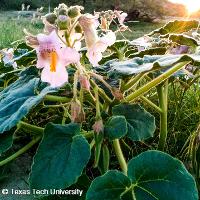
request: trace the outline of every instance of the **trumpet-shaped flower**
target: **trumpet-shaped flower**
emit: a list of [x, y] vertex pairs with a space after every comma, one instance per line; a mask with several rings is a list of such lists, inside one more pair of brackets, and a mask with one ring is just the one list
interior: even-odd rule
[[120, 24], [121, 25], [123, 25], [125, 20], [128, 15], [128, 14], [122, 11], [115, 10], [117, 11], [114, 12], [116, 16], [117, 17]]
[[82, 27], [84, 33], [86, 45], [87, 45], [88, 53], [87, 51], [87, 56], [89, 60], [92, 65], [97, 66], [99, 61], [102, 59], [102, 54], [107, 48], [108, 47], [114, 44], [116, 40], [116, 37], [114, 32], [110, 31], [105, 35], [101, 37], [98, 37], [96, 27], [96, 19], [94, 16], [90, 15], [84, 15], [79, 18], [79, 22]]
[[36, 48], [37, 56], [37, 67], [39, 68], [43, 68], [41, 75], [41, 80], [44, 82], [48, 82], [53, 87], [59, 87], [63, 85], [67, 82], [68, 82], [68, 74], [66, 70], [66, 66], [72, 63], [76, 63], [79, 61], [80, 57], [79, 53], [74, 49], [67, 47], [64, 46], [61, 42], [55, 31], [53, 31], [48, 35], [42, 34], [38, 34], [37, 39], [39, 44]]
[[0, 55], [1, 53], [3, 57], [2, 59], [5, 65], [9, 65], [13, 66], [14, 69], [18, 68], [17, 67], [17, 63], [13, 61], [14, 57], [14, 49], [12, 48], [8, 49], [5, 49], [0, 51]]

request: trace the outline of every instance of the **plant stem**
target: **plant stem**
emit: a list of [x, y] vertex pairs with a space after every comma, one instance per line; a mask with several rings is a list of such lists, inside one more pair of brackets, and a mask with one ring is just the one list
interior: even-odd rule
[[155, 104], [147, 98], [143, 96], [140, 97], [140, 98], [149, 105], [153, 108], [155, 108], [153, 109], [159, 113], [162, 113], [162, 109]]
[[137, 90], [133, 93], [132, 93], [125, 98], [126, 101], [130, 102], [134, 100], [140, 96], [144, 94], [150, 90], [152, 88], [158, 85], [167, 79], [173, 74], [182, 68], [190, 62], [182, 62], [177, 64], [176, 65], [161, 75], [151, 81], [142, 87]]
[[95, 87], [97, 87], [99, 92], [100, 97], [107, 103], [110, 105], [112, 102], [112, 101], [107, 95], [104, 90], [97, 85], [94, 81], [90, 79], [91, 86], [94, 88]]
[[[19, 129], [20, 128], [34, 132], [35, 132], [42, 135], [44, 131], [44, 128], [33, 125], [30, 124], [22, 121], [20, 121], [18, 125]], [[86, 139], [89, 138], [93, 137], [94, 133], [93, 131], [89, 132], [83, 131], [83, 134], [82, 134]]]
[[0, 166], [2, 166], [15, 159], [20, 156], [20, 155], [24, 153], [28, 150], [34, 145], [38, 142], [39, 142], [42, 137], [43, 136], [39, 136], [35, 138], [29, 143], [25, 146], [9, 157], [4, 160], [3, 159], [0, 163]]
[[167, 126], [168, 106], [168, 80], [163, 84], [158, 86], [157, 89], [158, 96], [159, 100], [159, 104], [162, 111], [160, 114], [160, 134], [158, 148], [159, 150], [163, 151], [166, 143], [167, 135], [168, 131]]
[[57, 96], [51, 95], [46, 95], [44, 100], [56, 102], [67, 103], [71, 101], [71, 98]]
[[22, 121], [21, 120], [18, 124], [18, 127], [26, 130], [31, 131], [38, 134], [43, 134], [44, 130], [44, 128], [33, 125], [30, 124]]
[[141, 73], [135, 76], [135, 77], [131, 79], [123, 86], [122, 87], [121, 89], [124, 93], [126, 90], [126, 92], [132, 89], [138, 81], [139, 81], [144, 77], [145, 73]]
[[115, 152], [115, 153], [117, 157], [121, 168], [125, 175], [127, 174], [127, 164], [122, 151], [121, 148], [120, 143], [118, 139], [116, 139], [113, 141], [113, 145]]

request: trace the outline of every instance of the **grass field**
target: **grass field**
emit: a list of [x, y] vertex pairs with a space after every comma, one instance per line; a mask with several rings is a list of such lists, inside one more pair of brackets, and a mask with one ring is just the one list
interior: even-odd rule
[[[42, 22], [32, 23], [30, 18], [22, 18], [18, 20], [17, 17], [17, 12], [0, 12], [0, 49], [3, 48], [10, 47], [12, 42], [16, 41], [17, 40], [23, 39], [24, 37], [23, 29], [25, 28], [32, 33], [37, 33], [41, 31], [43, 27]], [[155, 29], [163, 25], [159, 23], [154, 24], [142, 22], [133, 22], [128, 24], [131, 31], [127, 31], [122, 34], [124, 35], [118, 34], [118, 38], [121, 39], [126, 38], [131, 40], [139, 37], [145, 34], [150, 32]]]
[[17, 13], [15, 12], [0, 12], [0, 49], [12, 46], [12, 42], [23, 39], [24, 37], [23, 29], [25, 28], [26, 29], [32, 33], [37, 33], [41, 31], [43, 27], [42, 23], [41, 22], [33, 24], [30, 18], [22, 18], [18, 20], [17, 17]]

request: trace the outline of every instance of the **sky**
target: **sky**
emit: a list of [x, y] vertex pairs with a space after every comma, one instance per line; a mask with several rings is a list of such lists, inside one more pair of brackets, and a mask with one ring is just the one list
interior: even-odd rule
[[200, 0], [170, 0], [171, 2], [184, 4], [187, 8], [190, 13], [191, 11], [191, 13], [196, 11], [199, 10], [200, 10]]

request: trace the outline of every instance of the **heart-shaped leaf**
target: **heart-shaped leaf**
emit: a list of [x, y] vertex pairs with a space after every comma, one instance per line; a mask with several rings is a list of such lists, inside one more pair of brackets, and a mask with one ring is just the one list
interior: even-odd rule
[[51, 92], [55, 92], [55, 89], [53, 89], [49, 87], [44, 88], [41, 92], [39, 91], [38, 90], [38, 95], [36, 91], [39, 85], [40, 81], [40, 79], [33, 76], [25, 76], [27, 77], [22, 77], [2, 91], [1, 93], [0, 91], [0, 133], [2, 133], [9, 130], [15, 126], [22, 118], [28, 114], [31, 109], [39, 103], [41, 102], [45, 95]]
[[51, 123], [49, 123], [46, 127], [44, 131], [44, 135], [42, 140], [35, 155], [31, 173], [30, 176], [30, 187], [37, 189], [63, 189], [68, 187], [75, 183], [81, 174], [88, 161], [90, 157], [90, 147], [87, 141], [80, 133], [80, 126], [74, 123], [62, 126]]
[[126, 188], [130, 187], [131, 186], [131, 182], [129, 178], [124, 175], [123, 173], [116, 170], [110, 170], [104, 175], [96, 178], [92, 183], [88, 191], [87, 192], [86, 199], [89, 200], [121, 200], [120, 195], [125, 192]]
[[113, 116], [110, 118], [109, 119], [105, 125], [104, 129], [104, 133], [106, 137], [107, 137], [111, 140], [119, 139], [120, 138], [126, 135], [127, 131], [127, 125], [126, 118], [123, 116]]
[[153, 56], [148, 55], [144, 55], [143, 58], [138, 57], [134, 57], [134, 58], [122, 61], [118, 61], [114, 60], [106, 63], [104, 67], [103, 66], [104, 70], [107, 70], [107, 74], [112, 78], [112, 77], [116, 77], [121, 78], [134, 75], [139, 73], [146, 72], [156, 69], [160, 69], [163, 70], [171, 68], [171, 67], [180, 62], [191, 61], [191, 65], [192, 64], [196, 66], [200, 66], [200, 55], [193, 54], [177, 55], [169, 54], [165, 54], [167, 55], [151, 55]]
[[164, 35], [170, 33], [182, 33], [190, 31], [190, 30], [198, 28], [199, 22], [195, 20], [188, 21], [184, 21], [176, 20], [175, 21], [171, 21], [167, 23], [167, 24], [160, 28], [156, 30], [149, 34], [149, 35], [153, 35], [158, 33], [162, 35]]
[[136, 104], [121, 104], [114, 107], [113, 108], [113, 115], [122, 115], [126, 118], [128, 125], [128, 129], [127, 136], [134, 141], [142, 141], [151, 137], [152, 137], [156, 128], [155, 123], [155, 119], [153, 116], [140, 106]]
[[111, 200], [115, 199], [116, 200], [158, 200], [198, 200], [198, 193], [196, 185], [193, 177], [189, 173], [184, 166], [183, 163], [167, 154], [159, 151], [147, 151], [130, 160], [128, 164], [128, 175], [127, 177], [119, 171], [109, 171], [104, 175], [95, 179], [92, 183], [87, 193], [86, 198], [88, 200], [103, 200], [101, 199]]

